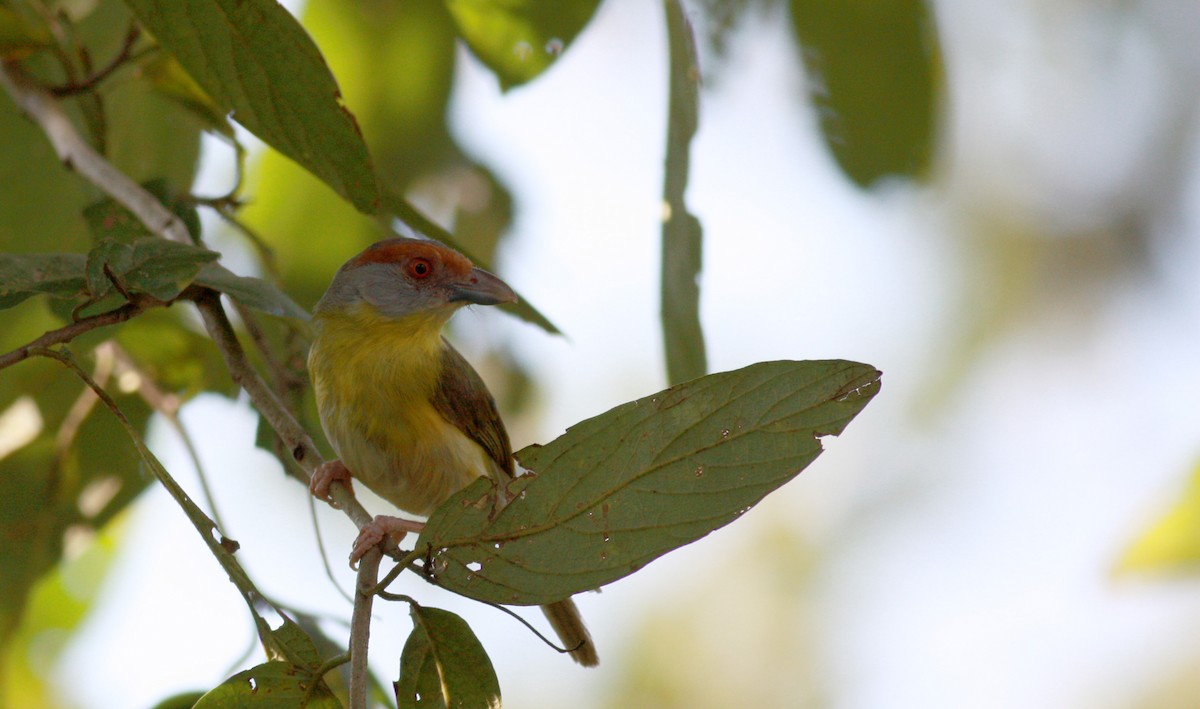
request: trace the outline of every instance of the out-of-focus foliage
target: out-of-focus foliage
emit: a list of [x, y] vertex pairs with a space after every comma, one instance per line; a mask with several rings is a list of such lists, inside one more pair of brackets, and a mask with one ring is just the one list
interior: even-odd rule
[[941, 55], [933, 13], [926, 0], [791, 0], [791, 17], [810, 76], [808, 90], [818, 111], [825, 140], [845, 174], [864, 188], [887, 176], [922, 177], [933, 158], [941, 92]]
[[1165, 514], [1150, 526], [1126, 551], [1117, 568], [1124, 572], [1168, 572], [1193, 574], [1200, 570], [1200, 466], [1196, 466], [1185, 489], [1180, 497]]

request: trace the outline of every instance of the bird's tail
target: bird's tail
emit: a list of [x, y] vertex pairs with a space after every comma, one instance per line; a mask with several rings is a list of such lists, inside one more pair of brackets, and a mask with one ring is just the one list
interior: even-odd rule
[[550, 604], [541, 607], [554, 630], [575, 661], [583, 666], [590, 667], [598, 665], [598, 656], [592, 639], [574, 602], [569, 598], [564, 600]]

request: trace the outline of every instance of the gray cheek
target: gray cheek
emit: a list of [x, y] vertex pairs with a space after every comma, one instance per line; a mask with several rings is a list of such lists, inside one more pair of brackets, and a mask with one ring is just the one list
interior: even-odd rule
[[357, 279], [360, 297], [373, 306], [381, 313], [390, 317], [400, 317], [435, 307], [437, 299], [434, 294], [413, 288], [407, 279], [399, 272], [399, 268], [391, 265], [373, 264], [360, 269]]

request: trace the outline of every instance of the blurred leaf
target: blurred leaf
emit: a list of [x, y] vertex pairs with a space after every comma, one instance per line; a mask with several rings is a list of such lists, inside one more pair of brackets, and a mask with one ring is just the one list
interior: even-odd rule
[[49, 46], [52, 42], [48, 31], [42, 26], [33, 24], [7, 6], [0, 6], [0, 58], [13, 60], [22, 58], [39, 49]]
[[280, 317], [285, 317], [303, 321], [307, 321], [310, 317], [308, 313], [272, 284], [259, 278], [239, 276], [218, 264], [207, 264], [200, 272], [194, 282], [199, 285], [211, 288], [229, 296], [247, 307]]
[[515, 455], [523, 467], [535, 474], [518, 477], [506, 490], [514, 499], [496, 514], [489, 496], [490, 480], [482, 478], [435, 510], [415, 548], [432, 548], [431, 572], [437, 583], [453, 591], [480, 600], [519, 605], [548, 603], [609, 583], [635, 571], [662, 554], [700, 538], [739, 517], [770, 492], [792, 479], [822, 452], [821, 436], [838, 435], [880, 389], [880, 373], [868, 365], [836, 360], [827, 361], [759, 363], [740, 370], [707, 376], [623, 405], [574, 426], [550, 444], [525, 448]]
[[[34, 398], [42, 424], [36, 440], [0, 460], [0, 545], [0, 637], [0, 646], [18, 623], [33, 585], [59, 562], [66, 530], [72, 527], [93, 528], [106, 522], [146, 487], [149, 479], [142, 474], [135, 451], [122, 443], [122, 429], [113, 418], [85, 406], [90, 400], [80, 383], [49, 362], [37, 359], [18, 364], [0, 374], [0, 405], [6, 406], [19, 395]], [[151, 412], [139, 398], [124, 396], [119, 399], [132, 425], [143, 429]]]
[[707, 373], [706, 350], [699, 312], [700, 291], [698, 281], [701, 268], [702, 230], [699, 220], [688, 211], [685, 199], [689, 177], [690, 145], [698, 126], [700, 77], [694, 35], [683, 8], [678, 0], [665, 2], [670, 50], [670, 87], [666, 162], [664, 176], [663, 200], [667, 211], [662, 227], [661, 290], [661, 313], [665, 359], [669, 383], [675, 384], [697, 378]]
[[[311, 673], [281, 661], [270, 661], [236, 674], [205, 694], [195, 704], [193, 709], [227, 709], [231, 707], [244, 707], [248, 709], [296, 709], [302, 707], [310, 709], [339, 709], [343, 706], [318, 677], [314, 679]], [[312, 682], [320, 682], [317, 687], [310, 689]]]
[[499, 683], [490, 659], [468, 624], [454, 613], [440, 609], [420, 606], [413, 603], [410, 612], [414, 627], [404, 647], [401, 659], [401, 674], [394, 687], [399, 709], [491, 709], [501, 705]]
[[219, 259], [219, 254], [197, 246], [152, 237], [137, 239], [131, 243], [122, 243], [115, 241], [103, 241], [88, 254], [86, 266], [88, 287], [93, 297], [98, 299], [110, 293], [115, 287], [108, 274], [112, 275], [128, 294], [145, 293], [161, 301], [169, 301], [175, 298], [194, 281], [203, 266]]
[[187, 400], [203, 391], [212, 391], [230, 397], [235, 397], [239, 387], [232, 381], [221, 356], [208, 337], [188, 327], [181, 319], [185, 315], [173, 308], [150, 310], [123, 324], [114, 332], [109, 332], [133, 359], [137, 367], [160, 387]]
[[599, 4], [599, 0], [560, 0], [550, 3], [533, 0], [446, 0], [446, 4], [456, 24], [458, 33], [478, 58], [494, 72], [505, 90], [527, 82], [539, 75], [555, 61], [590, 20]]
[[313, 173], [366, 214], [377, 209], [378, 189], [371, 159], [353, 116], [342, 106], [340, 90], [315, 44], [297, 21], [274, 0], [125, 0], [141, 21], [211, 97], [247, 129]]
[[61, 298], [79, 298], [87, 294], [85, 274], [86, 257], [80, 254], [0, 254], [0, 309], [10, 308], [35, 295], [46, 294]]
[[1158, 571], [1195, 573], [1200, 571], [1200, 465], [1197, 465], [1181, 497], [1162, 518], [1157, 521], [1136, 540], [1125, 553], [1118, 565], [1118, 572]]
[[11, 707], [43, 707], [58, 706], [52, 680], [45, 668], [55, 666], [97, 599], [112, 566], [121, 538], [120, 525], [114, 525], [90, 539], [83, 533], [75, 534], [74, 553], [60, 562], [31, 588], [28, 599], [28, 607], [6, 657], [0, 641], [0, 671], [5, 681], [0, 684], [0, 705]]
[[825, 141], [843, 171], [860, 186], [869, 187], [886, 176], [917, 178], [923, 176], [933, 159], [942, 79], [941, 50], [931, 8], [924, 0], [845, 0], [836, 3], [825, 0], [791, 0], [791, 17], [809, 75], [810, 93], [818, 112]]

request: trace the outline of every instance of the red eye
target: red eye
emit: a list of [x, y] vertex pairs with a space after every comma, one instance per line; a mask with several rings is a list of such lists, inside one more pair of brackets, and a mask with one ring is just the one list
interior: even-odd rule
[[408, 265], [408, 273], [414, 278], [419, 279], [423, 279], [431, 275], [433, 271], [433, 267], [431, 263], [428, 259], [420, 258], [413, 258]]

